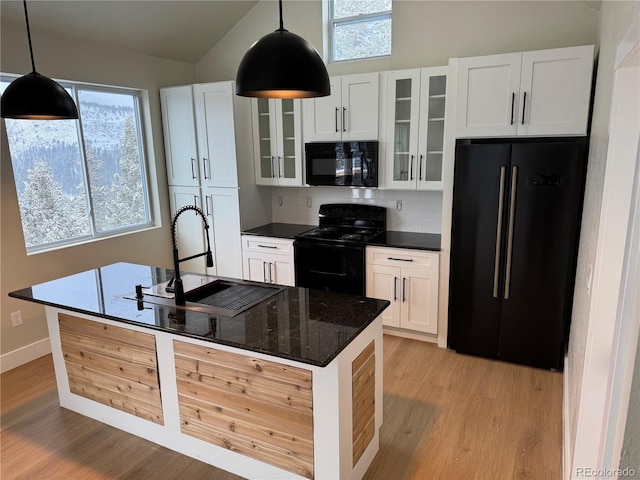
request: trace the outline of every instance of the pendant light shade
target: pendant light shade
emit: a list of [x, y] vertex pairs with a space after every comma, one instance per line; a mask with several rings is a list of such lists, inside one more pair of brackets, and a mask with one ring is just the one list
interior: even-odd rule
[[36, 72], [32, 72], [13, 81], [6, 89], [2, 96], [1, 107], [3, 118], [42, 120], [63, 119], [77, 119], [78, 115], [75, 103], [72, 98], [63, 87], [51, 79]]
[[241, 60], [236, 77], [236, 94], [241, 96], [265, 98], [304, 98], [328, 96], [330, 92], [329, 78], [325, 65], [317, 51], [311, 44], [301, 37], [284, 29], [282, 19], [282, 0], [280, 0], [280, 28], [274, 32], [266, 35], [252, 45]]
[[76, 106], [71, 96], [63, 87], [51, 79], [36, 72], [34, 63], [26, 1], [24, 0], [24, 8], [32, 67], [32, 72], [13, 81], [6, 89], [2, 96], [1, 103], [1, 117], [6, 118], [40, 120], [77, 119], [78, 115]]

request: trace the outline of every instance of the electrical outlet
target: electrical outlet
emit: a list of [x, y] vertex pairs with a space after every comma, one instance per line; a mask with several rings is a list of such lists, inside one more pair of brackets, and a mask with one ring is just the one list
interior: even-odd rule
[[398, 211], [402, 211], [403, 205], [402, 206], [402, 201], [397, 201], [396, 204], [396, 210]]
[[277, 202], [278, 206], [282, 206], [283, 202], [282, 197], [280, 196], [277, 197]]
[[13, 327], [17, 327], [23, 324], [23, 320], [22, 318], [21, 311], [18, 311], [10, 313], [12, 325]]

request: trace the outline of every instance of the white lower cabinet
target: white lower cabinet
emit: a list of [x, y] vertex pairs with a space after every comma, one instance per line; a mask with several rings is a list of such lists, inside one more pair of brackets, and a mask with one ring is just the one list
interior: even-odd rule
[[247, 280], [291, 286], [295, 285], [295, 278], [293, 240], [251, 235], [242, 235], [243, 278]]
[[430, 251], [380, 247], [366, 247], [366, 296], [388, 300], [392, 303], [383, 314], [383, 325], [393, 327], [431, 334], [437, 334], [438, 303], [439, 254]]
[[[242, 252], [241, 248], [238, 189], [229, 188], [217, 188], [209, 187], [201, 189], [196, 187], [169, 186], [170, 204], [172, 215], [183, 206], [190, 205], [195, 205], [201, 208], [205, 214], [209, 227], [210, 244], [213, 255], [214, 267], [207, 269], [205, 256], [199, 257], [180, 263], [180, 271], [208, 274], [236, 278], [242, 277]], [[180, 259], [206, 251], [206, 237], [202, 218], [194, 211], [188, 211], [180, 215], [176, 225], [176, 233]]]

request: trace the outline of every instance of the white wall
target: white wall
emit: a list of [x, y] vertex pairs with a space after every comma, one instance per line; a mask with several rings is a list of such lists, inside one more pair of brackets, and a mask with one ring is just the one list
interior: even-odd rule
[[568, 434], [568, 444], [566, 450], [570, 456], [576, 439], [577, 417], [580, 405], [580, 395], [585, 358], [587, 334], [589, 324], [590, 296], [586, 288], [595, 260], [600, 212], [607, 154], [615, 55], [616, 48], [634, 16], [640, 11], [640, 3], [629, 1], [602, 1], [601, 12], [599, 42], [599, 53], [588, 165], [575, 287], [570, 338], [565, 366], [565, 411], [567, 415], [565, 419], [565, 429]]
[[[85, 43], [81, 44], [40, 35], [35, 31], [32, 35], [38, 70], [42, 74], [55, 78], [146, 89], [149, 95], [149, 116], [146, 120], [152, 129], [148, 154], [152, 163], [149, 171], [157, 173], [157, 179], [151, 178], [151, 188], [158, 194], [161, 227], [153, 230], [34, 255], [27, 256], [22, 233], [16, 192], [4, 125], [2, 125], [1, 166], [0, 302], [1, 306], [0, 341], [3, 369], [9, 364], [12, 352], [22, 352], [48, 337], [43, 306], [7, 297], [8, 292], [72, 273], [119, 261], [126, 261], [168, 267], [172, 266], [169, 227], [169, 207], [158, 88], [170, 85], [195, 83], [195, 69], [193, 65], [104, 48]], [[24, 29], [3, 28], [1, 32], [0, 71], [7, 73], [25, 74], [31, 71], [28, 49]], [[13, 328], [10, 319], [10, 313], [21, 309], [24, 322], [22, 326]]]
[[[329, 75], [338, 75], [419, 67], [447, 65], [449, 57], [460, 57], [590, 44], [596, 43], [598, 12], [582, 3], [574, 1], [457, 1], [393, 0], [392, 55], [387, 58], [328, 64]], [[198, 82], [234, 79], [241, 58], [252, 43], [278, 27], [278, 8], [275, 0], [261, 0], [233, 29], [196, 64]], [[322, 54], [323, 50], [322, 21], [322, 0], [285, 0], [283, 4], [284, 28], [305, 38]]]

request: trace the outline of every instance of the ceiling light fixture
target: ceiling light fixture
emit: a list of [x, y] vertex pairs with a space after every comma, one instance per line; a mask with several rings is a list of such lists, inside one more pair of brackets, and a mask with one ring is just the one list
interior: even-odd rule
[[78, 119], [77, 108], [71, 96], [63, 87], [51, 79], [36, 72], [33, 54], [26, 0], [24, 0], [24, 9], [32, 68], [32, 72], [13, 81], [6, 89], [2, 96], [1, 103], [1, 118], [41, 120]]
[[330, 88], [329, 77], [325, 65], [317, 51], [311, 44], [301, 37], [284, 29], [282, 15], [282, 0], [279, 0], [280, 27], [274, 32], [266, 35], [253, 44], [241, 60], [236, 77], [236, 94], [240, 96], [264, 98], [306, 98], [326, 96], [330, 95]]

